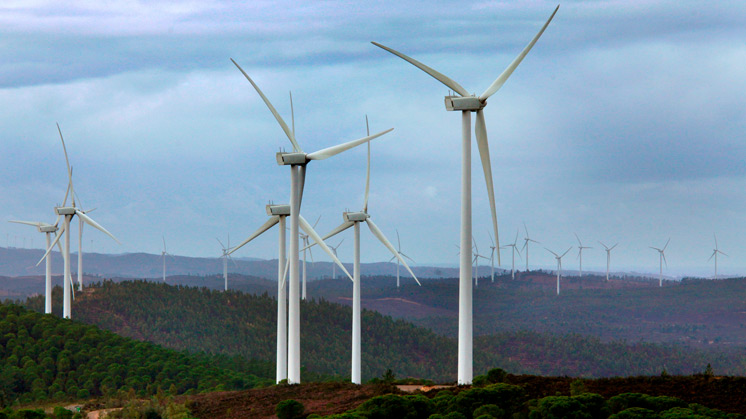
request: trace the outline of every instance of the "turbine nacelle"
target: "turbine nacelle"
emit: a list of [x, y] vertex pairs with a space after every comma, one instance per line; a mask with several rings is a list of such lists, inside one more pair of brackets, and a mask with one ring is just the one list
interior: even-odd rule
[[266, 206], [266, 211], [268, 215], [273, 216], [290, 216], [290, 205], [286, 204], [278, 205], [271, 204]]
[[56, 207], [55, 210], [56, 213], [61, 216], [64, 215], [75, 215], [76, 213], [76, 208], [74, 207]]
[[298, 152], [286, 153], [288, 152], [276, 152], [276, 157], [278, 165], [305, 165], [309, 160], [306, 153]]
[[487, 104], [486, 100], [482, 100], [475, 96], [467, 96], [463, 97], [459, 96], [446, 96], [445, 101], [446, 111], [478, 111], [484, 108]]
[[370, 216], [368, 213], [364, 212], [344, 212], [343, 215], [345, 222], [363, 222], [367, 220]]
[[39, 232], [46, 233], [53, 233], [57, 231], [58, 229], [58, 227], [54, 225], [39, 225], [38, 228]]

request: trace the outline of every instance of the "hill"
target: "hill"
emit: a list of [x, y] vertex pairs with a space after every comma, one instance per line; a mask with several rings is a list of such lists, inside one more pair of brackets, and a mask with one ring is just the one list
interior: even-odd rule
[[139, 342], [93, 326], [27, 310], [19, 306], [6, 303], [0, 305], [0, 405], [5, 406], [15, 401], [26, 402], [48, 400], [84, 399], [113, 394], [122, 389], [130, 389], [139, 397], [147, 397], [162, 391], [177, 394], [228, 389], [244, 389], [271, 383], [266, 377], [273, 370], [268, 363], [248, 361], [244, 358], [201, 354], [170, 350], [147, 342]]
[[[75, 318], [129, 337], [150, 341], [172, 348], [220, 354], [237, 354], [247, 358], [273, 362], [275, 355], [275, 328], [276, 300], [268, 295], [250, 295], [232, 291], [226, 292], [140, 281], [118, 283], [107, 281], [89, 288], [74, 301], [73, 314]], [[475, 341], [475, 374], [498, 366], [517, 373], [598, 377], [640, 375], [659, 375], [664, 369], [673, 374], [689, 374], [703, 371], [709, 362], [718, 374], [740, 375], [745, 373], [744, 361], [738, 351], [728, 352], [701, 351], [674, 345], [658, 345], [639, 342], [631, 344], [621, 341], [604, 342], [597, 338], [578, 335], [557, 335], [520, 331], [507, 331], [479, 337]], [[388, 368], [401, 376], [417, 377], [446, 382], [456, 379], [456, 343], [454, 339], [438, 335], [427, 329], [371, 311], [364, 311], [362, 321], [362, 370], [364, 380], [382, 376]], [[345, 376], [349, 374], [351, 313], [349, 307], [320, 299], [303, 302], [301, 306], [302, 366], [309, 372]], [[28, 300], [28, 306], [37, 310], [43, 307], [41, 297]], [[402, 289], [402, 298], [409, 298], [409, 291]], [[60, 293], [58, 289], [54, 297], [59, 301]]]

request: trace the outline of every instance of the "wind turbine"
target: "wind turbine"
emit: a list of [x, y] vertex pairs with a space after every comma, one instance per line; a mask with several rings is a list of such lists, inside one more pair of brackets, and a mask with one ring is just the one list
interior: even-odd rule
[[[290, 262], [286, 260], [286, 220], [290, 215], [290, 205], [286, 204], [282, 205], [270, 204], [265, 207], [269, 219], [245, 240], [228, 252], [230, 255], [268, 230], [276, 224], [279, 224], [278, 257], [278, 281], [277, 330], [276, 343], [277, 347], [276, 360], [276, 384], [288, 377], [288, 318], [287, 293], [285, 284], [286, 264]], [[316, 242], [321, 240], [318, 235], [302, 216], [298, 216], [303, 228]], [[331, 250], [322, 243], [322, 247], [343, 270], [347, 272]]]
[[[70, 223], [75, 214], [86, 223], [101, 231], [109, 236], [118, 243], [122, 244], [109, 232], [87, 215], [84, 211], [77, 207], [75, 200], [75, 193], [72, 178], [72, 173], [64, 141], [59, 124], [57, 124], [58, 131], [62, 144], [65, 157], [68, 175], [68, 185], [64, 199], [61, 207], [55, 207], [55, 211], [58, 216], [56, 226], [60, 218], [64, 216], [64, 223], [59, 233], [55, 239], [48, 247], [46, 252], [37, 264], [41, 263], [48, 255], [64, 234], [65, 242], [63, 259], [64, 263], [63, 312], [63, 318], [71, 318], [72, 292], [72, 279], [70, 265]], [[68, 194], [71, 198], [71, 206], [66, 206]]]
[[610, 257], [610, 253], [612, 249], [616, 247], [619, 244], [617, 243], [610, 247], [608, 247], [603, 243], [599, 241], [600, 244], [604, 247], [607, 254], [607, 262], [606, 277], [606, 281], [609, 281], [609, 275]]
[[576, 233], [575, 234], [576, 238], [579, 244], [578, 248], [579, 252], [578, 254], [579, 260], [579, 277], [582, 278], [582, 250], [585, 249], [592, 249], [592, 247], [583, 246], [581, 241]]
[[[309, 243], [309, 235], [300, 233], [300, 238], [303, 242], [303, 249], [302, 272], [302, 286], [301, 299], [306, 301], [307, 287], [306, 285], [307, 281], [306, 256], [307, 250], [310, 255], [312, 262], [313, 258], [311, 251]], [[319, 216], [313, 226], [314, 230], [321, 217]]]
[[491, 235], [492, 234], [488, 232], [489, 238], [490, 236], [491, 246], [490, 245], [491, 253], [490, 258], [491, 266], [491, 282], [495, 283], [494, 282], [494, 258], [497, 248]]
[[162, 236], [163, 242], [163, 249], [161, 254], [162, 258], [163, 269], [162, 270], [164, 284], [166, 281], [166, 256], [171, 256], [173, 259], [173, 255], [167, 252], [167, 250], [164, 236]]
[[[79, 218], [79, 244], [77, 272], [78, 284], [78, 290], [82, 291], [83, 286], [83, 282], [82, 278], [83, 274], [83, 254], [82, 250], [84, 221], [80, 216]], [[92, 212], [96, 208], [86, 211], [80, 210], [81, 213], [86, 214]]]
[[[397, 253], [402, 256], [408, 259], [412, 262], [414, 263], [415, 261], [401, 251], [401, 246], [399, 234], [398, 229], [396, 230], [397, 236]], [[400, 286], [400, 263], [397, 257], [396, 256], [392, 256], [392, 258], [388, 261], [391, 262], [396, 259], [397, 261], [397, 271], [396, 282], [397, 290]]]
[[659, 262], [660, 266], [659, 279], [659, 287], [662, 287], [662, 272], [663, 264], [665, 263], [667, 268], [667, 261], [666, 261], [664, 252], [666, 248], [670, 241], [670, 237], [662, 249], [657, 248], [651, 246], [650, 248], [655, 250], [659, 252]]
[[517, 251], [520, 257], [520, 250], [517, 249], [517, 242], [519, 231], [520, 230], [517, 230], [515, 239], [513, 243], [503, 246], [503, 248], [508, 248], [508, 247], [512, 248], [512, 258], [511, 273], [511, 277], [514, 281], [515, 279], [515, 254]]
[[[51, 256], [47, 255], [45, 259], [46, 260], [45, 273], [45, 313], [48, 314], [52, 313], [52, 295], [51, 272]], [[11, 220], [8, 222], [35, 226], [40, 233], [45, 233], [46, 237], [46, 243], [47, 247], [50, 247], [52, 234], [57, 235], [58, 226], [40, 222], [21, 221], [15, 220]], [[59, 242], [57, 242], [58, 247], [62, 256], [66, 257]]]
[[480, 254], [478, 248], [478, 247], [474, 239], [472, 238], [474, 249], [474, 256], [473, 261], [475, 264], [475, 272], [474, 281], [475, 287], [478, 287], [478, 280], [479, 258], [482, 258], [488, 260], [490, 259], [485, 256]]
[[227, 240], [228, 245], [226, 247], [217, 237], [216, 239], [220, 245], [222, 249], [222, 253], [221, 258], [223, 262], [224, 291], [228, 291], [228, 259], [230, 259], [236, 267], [236, 264], [229, 252], [230, 248], [230, 237], [228, 234], [228, 242]]
[[714, 279], [718, 279], [717, 268], [717, 257], [718, 253], [725, 255], [723, 256], [728, 256], [728, 255], [719, 250], [718, 247], [716, 235], [714, 235], [715, 243], [715, 249], [713, 249], [713, 252], [711, 256], [708, 260], [708, 261], [713, 259], [714, 256], [715, 270], [715, 274]]
[[304, 152], [296, 140], [294, 132], [288, 126], [271, 103], [245, 71], [232, 59], [231, 60], [255, 89], [267, 106], [294, 147], [292, 152], [278, 152], [276, 156], [277, 164], [291, 166], [290, 217], [289, 276], [289, 311], [288, 358], [288, 383], [293, 384], [300, 383], [300, 291], [298, 262], [299, 258], [299, 234], [300, 212], [305, 179], [306, 165], [313, 160], [322, 160], [333, 156], [390, 132], [393, 128], [373, 135], [327, 148], [311, 153]]
[[524, 245], [522, 250], [525, 250], [526, 262], [526, 272], [528, 272], [529, 268], [529, 259], [528, 254], [529, 242], [533, 242], [537, 244], [541, 243], [537, 241], [530, 238], [525, 222], [524, 223], [524, 228], [526, 233], [526, 237], [524, 237]]
[[[337, 245], [338, 246], [329, 246], [330, 248], [333, 252], [336, 258], [337, 254], [337, 250], [340, 246], [344, 240], [343, 238]], [[332, 279], [336, 279], [336, 264], [332, 264], [333, 269], [332, 278]]]
[[365, 222], [373, 235], [403, 264], [418, 284], [421, 285], [419, 281], [406, 262], [374, 222], [368, 212], [368, 204], [370, 180], [370, 144], [368, 144], [368, 150], [366, 182], [363, 209], [358, 212], [343, 212], [343, 223], [324, 236], [325, 240], [349, 228], [354, 226], [354, 234], [353, 255], [354, 259], [353, 282], [353, 305], [352, 340], [351, 381], [356, 384], [361, 384], [361, 292], [360, 269], [360, 223]]
[[561, 255], [559, 255], [551, 250], [547, 248], [544, 248], [548, 251], [554, 255], [557, 261], [557, 280], [556, 285], [557, 289], [556, 290], [558, 296], [560, 293], [560, 282], [562, 267], [561, 259], [573, 248], [571, 247]]
[[[422, 63], [399, 52], [375, 42], [373, 44], [403, 59], [441, 82], [460, 96], [449, 95], [444, 98], [447, 111], [462, 111], [462, 178], [461, 201], [461, 246], [464, 250], [460, 256], [459, 293], [459, 344], [458, 367], [458, 384], [471, 384], [473, 376], [473, 345], [471, 267], [471, 241], [472, 235], [471, 210], [471, 112], [477, 112], [475, 127], [477, 142], [485, 177], [496, 241], [499, 247], [496, 210], [491, 165], [483, 109], [487, 104], [486, 100], [500, 89], [537, 41], [553, 18], [558, 7], [533, 39], [493, 83], [479, 96], [471, 94], [457, 82]], [[498, 250], [498, 264], [501, 257]]]

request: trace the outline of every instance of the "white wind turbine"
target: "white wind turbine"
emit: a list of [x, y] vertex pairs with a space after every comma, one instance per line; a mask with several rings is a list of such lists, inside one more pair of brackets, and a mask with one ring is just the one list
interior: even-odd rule
[[[302, 273], [302, 286], [301, 299], [306, 301], [307, 295], [307, 273], [306, 260], [307, 252], [309, 253], [313, 263], [313, 256], [311, 252], [309, 240], [309, 235], [300, 233], [300, 238], [303, 242], [303, 246]], [[321, 217], [319, 216], [313, 226], [314, 230]]]
[[236, 267], [236, 263], [230, 255], [230, 237], [228, 234], [227, 246], [225, 245], [217, 238], [216, 239], [221, 246], [222, 252], [221, 258], [223, 263], [224, 290], [224, 291], [228, 291], [228, 258]]
[[526, 234], [524, 238], [524, 245], [522, 249], [523, 250], [525, 250], [526, 264], [526, 272], [530, 271], [529, 270], [529, 256], [528, 258], [529, 253], [528, 251], [530, 242], [533, 242], [537, 244], [541, 243], [537, 241], [530, 238], [525, 222], [524, 223], [524, 227]]
[[583, 249], [592, 249], [592, 247], [583, 246], [581, 241], [576, 233], [575, 234], [576, 238], [579, 244], [578, 248], [579, 252], [578, 254], [579, 262], [579, 277], [582, 278], [582, 253]]
[[419, 281], [406, 262], [374, 222], [368, 212], [368, 204], [370, 180], [370, 144], [368, 144], [368, 151], [366, 181], [363, 210], [358, 212], [343, 212], [343, 223], [324, 236], [325, 240], [349, 228], [354, 227], [353, 255], [354, 259], [353, 268], [353, 309], [352, 340], [351, 381], [356, 384], [361, 384], [361, 297], [360, 264], [360, 223], [365, 222], [373, 235], [403, 264], [418, 284], [421, 285]]
[[162, 258], [162, 273], [164, 284], [166, 281], [166, 256], [171, 256], [173, 259], [173, 255], [167, 252], [167, 250], [164, 236], [162, 236], [163, 242], [163, 249], [161, 254]]
[[[52, 295], [51, 272], [51, 256], [47, 255], [45, 259], [45, 313], [48, 314], [52, 313]], [[45, 233], [46, 237], [46, 246], [50, 248], [51, 242], [51, 234], [57, 235], [58, 226], [40, 222], [21, 221], [15, 220], [11, 220], [8, 222], [35, 226], [40, 233]], [[59, 242], [57, 242], [58, 247], [62, 256], [66, 257]]]
[[670, 237], [662, 249], [654, 247], [651, 246], [650, 248], [655, 250], [659, 252], [659, 262], [660, 266], [659, 277], [659, 287], [662, 287], [662, 272], [663, 264], [665, 263], [667, 268], [667, 263], [664, 252], [666, 248], [670, 241]]
[[607, 246], [603, 243], [599, 241], [600, 244], [604, 247], [607, 254], [607, 260], [606, 277], [606, 281], [609, 281], [609, 277], [610, 257], [610, 253], [618, 244], [619, 243], [615, 243], [613, 246], [609, 247]]
[[517, 242], [519, 231], [520, 230], [517, 230], [515, 239], [513, 243], [504, 246], [501, 248], [508, 248], [508, 247], [512, 248], [512, 257], [511, 272], [511, 276], [512, 280], [515, 280], [515, 254], [517, 251], [520, 257], [520, 250], [517, 249]]
[[715, 247], [711, 256], [708, 260], [708, 261], [713, 259], [714, 256], [715, 272], [714, 279], [718, 279], [717, 266], [717, 258], [718, 253], [723, 255], [727, 257], [728, 255], [719, 250], [718, 247], [716, 235], [714, 235], [715, 243]]
[[562, 267], [561, 259], [573, 248], [571, 247], [561, 255], [559, 255], [551, 250], [547, 248], [544, 248], [548, 251], [554, 255], [557, 261], [557, 275], [556, 290], [558, 296], [560, 293], [560, 282]]
[[[75, 214], [84, 222], [105, 233], [118, 243], [120, 243], [113, 235], [87, 215], [83, 210], [77, 207], [75, 200], [75, 192], [72, 180], [72, 173], [64, 141], [59, 124], [57, 124], [58, 131], [62, 144], [65, 157], [68, 175], [68, 187], [61, 207], [55, 207], [55, 211], [58, 216], [56, 226], [60, 218], [64, 216], [64, 221], [63, 226], [55, 239], [48, 247], [44, 255], [37, 265], [46, 258], [53, 248], [59, 241], [62, 236], [65, 235], [65, 242], [63, 259], [64, 263], [63, 312], [63, 318], [71, 318], [72, 292], [72, 279], [70, 265], [70, 223]], [[66, 206], [68, 194], [71, 198], [71, 207]]]
[[[230, 255], [277, 224], [279, 224], [278, 255], [278, 282], [277, 310], [276, 359], [276, 384], [288, 377], [288, 321], [287, 290], [285, 284], [285, 277], [287, 269], [286, 250], [286, 220], [290, 215], [290, 205], [286, 204], [282, 205], [270, 204], [265, 207], [269, 219], [245, 240], [228, 252]], [[318, 235], [303, 217], [299, 215], [300, 224], [304, 231], [317, 241], [321, 240]], [[322, 247], [343, 270], [350, 276], [330, 249], [322, 242]]]
[[479, 258], [480, 258], [488, 260], [490, 259], [485, 256], [480, 254], [478, 248], [478, 247], [474, 239], [472, 238], [474, 250], [473, 254], [474, 254], [473, 262], [475, 263], [475, 268], [474, 285], [478, 287], [478, 283], [479, 275], [478, 277], [479, 263]]
[[[415, 261], [401, 251], [401, 246], [399, 234], [398, 229], [396, 230], [397, 236], [397, 253], [402, 256], [410, 260], [410, 261], [414, 263]], [[392, 256], [392, 258], [388, 261], [391, 262], [395, 260], [397, 261], [397, 271], [396, 282], [397, 290], [400, 286], [400, 264], [399, 260], [396, 256]]]
[[491, 282], [495, 283], [494, 282], [494, 265], [495, 253], [497, 249], [497, 248], [491, 235], [492, 234], [488, 232], [489, 238], [490, 236], [491, 246], [490, 245], [491, 252], [490, 256], [491, 270]]
[[[337, 250], [341, 245], [344, 240], [343, 238], [337, 245], [338, 246], [329, 246], [330, 248], [333, 252], [336, 257], [337, 255]], [[332, 264], [333, 269], [332, 278], [332, 279], [336, 279], [336, 264]]]
[[[472, 236], [471, 207], [471, 112], [477, 112], [475, 127], [477, 142], [485, 177], [495, 236], [499, 249], [499, 239], [497, 225], [496, 209], [489, 149], [483, 109], [487, 104], [486, 100], [500, 89], [537, 41], [553, 18], [558, 7], [533, 39], [493, 83], [479, 96], [471, 94], [455, 81], [422, 63], [399, 52], [375, 42], [373, 44], [401, 58], [420, 69], [445, 85], [460, 96], [446, 96], [445, 103], [447, 111], [462, 111], [462, 176], [461, 199], [461, 246], [464, 250], [460, 256], [459, 291], [459, 327], [458, 384], [471, 384], [473, 376], [473, 345], [471, 267], [471, 240]], [[498, 250], [498, 264], [501, 257]]]
[[393, 130], [393, 128], [376, 134], [327, 148], [311, 153], [304, 152], [297, 141], [294, 134], [270, 102], [250, 77], [232, 58], [231, 60], [255, 89], [267, 106], [292, 144], [293, 152], [278, 152], [276, 156], [277, 164], [291, 166], [290, 215], [289, 277], [288, 344], [288, 383], [293, 384], [300, 383], [300, 309], [299, 258], [299, 234], [300, 212], [305, 179], [306, 165], [313, 160], [322, 160], [333, 156], [371, 140]]

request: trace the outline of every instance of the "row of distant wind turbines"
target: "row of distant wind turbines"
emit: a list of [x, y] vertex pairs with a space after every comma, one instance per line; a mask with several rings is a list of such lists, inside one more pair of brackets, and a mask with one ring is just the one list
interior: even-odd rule
[[[279, 223], [278, 258], [277, 381], [287, 379], [289, 383], [300, 383], [300, 326], [299, 245], [300, 229], [325, 251], [347, 276], [353, 280], [352, 382], [360, 383], [360, 223], [365, 222], [375, 237], [383, 243], [416, 280], [415, 276], [402, 256], [371, 219], [368, 210], [370, 170], [370, 147], [368, 154], [368, 167], [364, 205], [360, 212], [343, 212], [343, 223], [322, 238], [300, 214], [307, 163], [313, 161], [326, 159], [388, 133], [392, 129], [310, 153], [304, 152], [295, 138], [295, 134], [255, 83], [235, 61], [231, 60], [251, 84], [267, 106], [292, 144], [293, 152], [280, 152], [275, 156], [279, 165], [290, 166], [291, 178], [290, 201], [287, 205], [266, 205], [267, 212], [270, 217], [256, 232], [239, 245], [224, 252], [227, 256], [273, 226]], [[472, 273], [471, 141], [471, 113], [476, 112], [475, 134], [486, 183], [495, 239], [499, 250], [499, 241], [493, 181], [485, 121], [483, 110], [489, 98], [500, 89], [538, 40], [557, 12], [559, 5], [532, 40], [490, 86], [479, 96], [471, 94], [458, 83], [420, 62], [392, 49], [377, 43], [373, 44], [405, 60], [444, 84], [455, 93], [445, 97], [446, 111], [462, 111], [461, 228], [459, 282], [459, 315], [457, 384], [471, 384], [473, 376]], [[76, 203], [72, 180], [72, 170], [65, 150], [68, 173], [68, 186], [62, 206], [54, 207], [58, 217], [54, 224], [24, 222], [38, 227], [39, 231], [57, 235], [50, 244], [42, 260], [46, 258], [64, 234], [65, 246], [62, 250], [64, 263], [64, 317], [70, 318], [71, 290], [69, 229], [73, 216], [116, 239], [113, 235], [90, 218]], [[354, 227], [354, 268], [351, 276], [324, 240], [349, 228]], [[285, 228], [289, 216], [290, 232], [289, 255], [285, 254]], [[82, 252], [79, 251], [79, 277], [82, 273]], [[285, 292], [285, 276], [289, 275], [287, 296]], [[63, 227], [57, 229], [60, 217], [64, 217]], [[66, 206], [68, 193], [72, 200], [72, 206]], [[48, 268], [47, 289], [50, 283]], [[164, 240], [164, 267], [166, 253]]]

